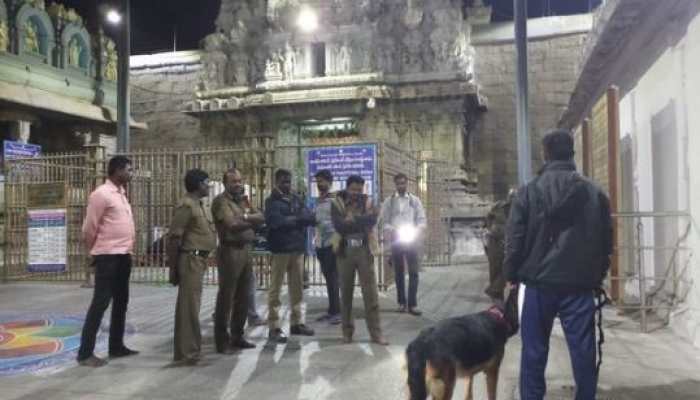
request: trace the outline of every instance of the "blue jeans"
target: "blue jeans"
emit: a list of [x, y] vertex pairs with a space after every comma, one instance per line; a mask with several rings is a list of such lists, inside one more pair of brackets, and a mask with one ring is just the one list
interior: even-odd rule
[[555, 317], [559, 316], [569, 349], [576, 387], [575, 400], [594, 400], [597, 387], [595, 333], [595, 305], [592, 291], [571, 291], [526, 287], [525, 296], [522, 313], [521, 330], [522, 344], [520, 386], [521, 400], [542, 400], [546, 394], [545, 371], [548, 358], [550, 337]]

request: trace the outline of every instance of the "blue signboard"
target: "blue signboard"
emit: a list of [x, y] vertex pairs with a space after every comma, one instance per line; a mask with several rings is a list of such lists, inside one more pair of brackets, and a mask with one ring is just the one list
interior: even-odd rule
[[22, 158], [32, 158], [40, 156], [41, 152], [41, 147], [42, 146], [38, 145], [4, 140], [3, 153], [4, 160], [8, 160]]
[[326, 169], [332, 172], [334, 179], [332, 191], [344, 189], [346, 179], [351, 175], [359, 175], [365, 179], [365, 194], [374, 197], [378, 195], [377, 151], [375, 144], [365, 144], [361, 145], [352, 145], [314, 148], [307, 151], [307, 174], [310, 198], [316, 198], [318, 194], [314, 176], [318, 171]]
[[33, 158], [41, 156], [41, 146], [37, 145], [5, 140], [3, 143], [3, 157], [2, 162], [4, 166], [4, 160], [10, 160], [22, 158]]
[[[318, 171], [326, 169], [332, 173], [334, 179], [331, 191], [335, 192], [344, 189], [346, 180], [350, 175], [358, 175], [364, 178], [365, 182], [364, 193], [376, 199], [379, 195], [378, 180], [377, 146], [373, 144], [363, 144], [361, 145], [349, 145], [330, 147], [321, 147], [309, 149], [306, 154], [307, 178], [308, 188], [307, 204], [311, 210], [315, 209], [318, 192], [314, 176]], [[309, 229], [307, 252], [310, 254], [314, 252], [312, 241], [313, 229]]]

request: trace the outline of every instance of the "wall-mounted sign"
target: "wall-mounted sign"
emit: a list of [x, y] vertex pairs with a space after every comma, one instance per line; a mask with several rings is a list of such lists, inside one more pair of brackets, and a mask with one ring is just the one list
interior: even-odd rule
[[66, 270], [66, 253], [67, 243], [66, 220], [66, 209], [48, 209], [44, 210], [28, 210], [28, 272], [62, 272]]
[[53, 182], [51, 183], [35, 183], [27, 184], [27, 204], [28, 208], [62, 208], [66, 206], [66, 197], [65, 182]]

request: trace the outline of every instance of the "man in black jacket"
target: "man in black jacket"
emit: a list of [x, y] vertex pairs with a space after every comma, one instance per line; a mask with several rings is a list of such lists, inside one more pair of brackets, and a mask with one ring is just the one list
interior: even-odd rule
[[275, 178], [276, 186], [265, 202], [265, 221], [268, 228], [268, 245], [272, 254], [271, 279], [268, 297], [268, 311], [269, 339], [274, 342], [285, 343], [287, 339], [279, 324], [280, 294], [285, 274], [287, 275], [291, 312], [291, 335], [314, 336], [314, 331], [303, 323], [302, 309], [303, 293], [303, 255], [306, 250], [306, 228], [315, 224], [315, 219], [313, 215], [305, 206], [301, 198], [291, 192], [291, 171], [281, 169], [276, 171]]
[[568, 131], [557, 130], [546, 135], [542, 141], [545, 164], [537, 177], [519, 190], [512, 204], [506, 235], [505, 271], [511, 286], [522, 281], [526, 286], [521, 325], [522, 345], [520, 385], [521, 400], [542, 400], [546, 392], [545, 375], [550, 335], [555, 317], [559, 317], [568, 343], [576, 385], [576, 400], [594, 400], [597, 386], [595, 343], [595, 312], [594, 291], [601, 287], [608, 270], [613, 247], [610, 207], [608, 198], [598, 187], [578, 174], [573, 160], [574, 152], [573, 138]]

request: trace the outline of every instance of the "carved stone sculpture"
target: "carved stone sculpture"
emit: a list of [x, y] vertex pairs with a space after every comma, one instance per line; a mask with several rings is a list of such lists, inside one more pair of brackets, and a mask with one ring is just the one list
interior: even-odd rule
[[266, 80], [278, 80], [282, 78], [282, 69], [283, 59], [282, 55], [278, 52], [273, 52], [267, 60], [266, 65], [265, 76]]
[[62, 20], [66, 19], [67, 10], [64, 5], [56, 3], [54, 3], [49, 6], [48, 14], [53, 17], [55, 21], [58, 20]]
[[68, 10], [65, 17], [67, 21], [78, 24], [78, 25], [82, 25], [82, 17], [77, 13], [75, 9], [68, 9]]
[[297, 60], [296, 53], [293, 47], [287, 42], [285, 49], [284, 64], [284, 80], [293, 80], [295, 67]]
[[24, 36], [25, 42], [25, 46], [26, 50], [30, 52], [39, 53], [39, 40], [37, 30], [38, 30], [34, 23], [28, 20], [25, 23], [24, 27], [25, 37]]
[[0, 52], [5, 52], [8, 50], [9, 46], [9, 36], [8, 27], [5, 21], [0, 20]]
[[338, 50], [337, 59], [336, 57], [337, 72], [340, 74], [350, 74], [351, 56], [351, 49], [348, 43], [340, 46]]
[[104, 78], [111, 81], [116, 81], [118, 74], [118, 65], [117, 67], [118, 58], [117, 53], [114, 42], [109, 39], [106, 43], [105, 57], [106, 57], [104, 74]]
[[41, 10], [45, 10], [45, 0], [28, 0], [27, 3], [36, 8]]
[[80, 59], [81, 47], [79, 42], [77, 38], [74, 38], [70, 40], [68, 48], [68, 64], [76, 67], [80, 67]]

